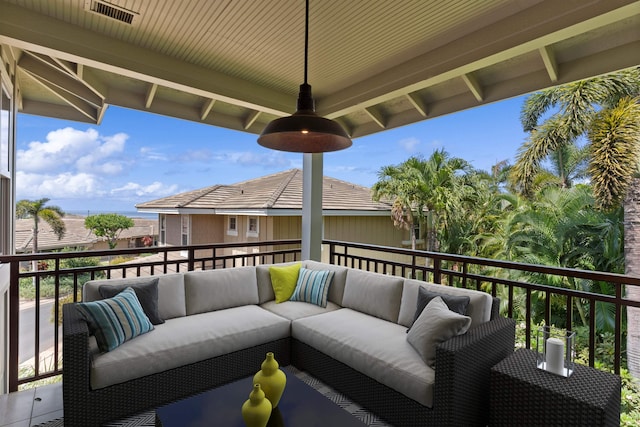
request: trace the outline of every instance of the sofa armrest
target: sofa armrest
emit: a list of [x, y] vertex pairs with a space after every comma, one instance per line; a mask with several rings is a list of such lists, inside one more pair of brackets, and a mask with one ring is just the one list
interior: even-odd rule
[[90, 389], [90, 369], [91, 357], [89, 351], [89, 331], [87, 323], [73, 303], [63, 305], [63, 388], [64, 402], [75, 402], [84, 401]]
[[514, 351], [515, 343], [515, 320], [506, 318], [498, 318], [478, 326], [464, 334], [453, 338], [439, 345], [436, 349], [435, 382], [434, 389], [434, 410], [440, 410], [449, 411], [449, 419], [454, 421], [452, 425], [487, 425], [488, 421], [490, 369]]

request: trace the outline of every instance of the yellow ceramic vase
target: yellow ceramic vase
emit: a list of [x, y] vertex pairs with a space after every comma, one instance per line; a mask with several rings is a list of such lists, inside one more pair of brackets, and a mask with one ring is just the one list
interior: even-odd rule
[[280, 371], [278, 362], [276, 361], [272, 352], [268, 352], [264, 361], [261, 365], [261, 370], [256, 373], [253, 379], [254, 384], [260, 384], [264, 392], [266, 397], [271, 403], [273, 408], [277, 407], [286, 386], [286, 375], [281, 369]]
[[249, 427], [266, 427], [272, 411], [272, 406], [269, 400], [265, 398], [265, 394], [262, 390], [260, 384], [254, 384], [254, 388], [249, 395], [249, 399], [245, 401], [242, 407], [242, 416], [246, 426]]

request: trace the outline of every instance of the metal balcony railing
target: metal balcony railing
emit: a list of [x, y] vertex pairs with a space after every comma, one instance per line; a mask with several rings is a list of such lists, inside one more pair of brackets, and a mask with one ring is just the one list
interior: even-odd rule
[[[300, 239], [248, 243], [197, 245], [174, 247], [159, 247], [98, 251], [47, 253], [7, 256], [0, 256], [0, 263], [10, 264], [10, 313], [9, 320], [10, 338], [9, 371], [10, 391], [16, 391], [20, 385], [62, 374], [60, 318], [61, 303], [76, 301], [80, 298], [82, 285], [89, 280], [99, 278], [134, 277], [206, 269], [287, 262], [301, 259]], [[624, 339], [625, 311], [628, 307], [640, 308], [640, 302], [624, 298], [624, 286], [640, 286], [640, 278], [616, 274], [525, 264], [431, 252], [336, 241], [324, 240], [323, 261], [349, 267], [484, 291], [500, 298], [503, 315], [521, 320], [524, 347], [530, 348], [535, 337], [535, 324], [540, 321], [570, 330], [577, 326], [574, 318], [579, 317], [583, 326], [588, 329], [588, 361], [594, 367], [596, 356], [598, 312], [605, 311], [609, 313], [614, 344], [614, 371], [619, 373], [623, 358], [622, 343]], [[33, 299], [25, 310], [20, 298], [20, 286], [33, 289]], [[75, 266], [86, 257], [102, 259], [100, 266]], [[42, 298], [44, 287], [50, 288], [51, 298]], [[20, 323], [35, 325], [21, 332]], [[30, 268], [34, 263], [40, 266], [35, 272]], [[588, 291], [584, 289], [599, 289], [603, 292]], [[565, 312], [561, 317], [553, 310]], [[135, 258], [129, 261], [121, 262], [125, 258]], [[48, 322], [46, 316], [50, 316], [52, 323]]]

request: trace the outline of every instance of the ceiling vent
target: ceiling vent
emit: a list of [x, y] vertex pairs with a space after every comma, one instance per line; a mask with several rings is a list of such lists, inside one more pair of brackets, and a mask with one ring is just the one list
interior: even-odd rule
[[138, 13], [132, 11], [102, 0], [85, 0], [85, 9], [91, 12], [128, 24], [133, 24], [134, 20], [138, 15]]

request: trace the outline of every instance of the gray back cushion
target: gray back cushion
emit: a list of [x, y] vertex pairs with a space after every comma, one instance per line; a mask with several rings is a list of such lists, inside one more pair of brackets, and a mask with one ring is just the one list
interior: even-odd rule
[[[186, 315], [184, 278], [183, 273], [176, 273], [170, 274], [152, 276], [158, 278], [158, 314], [163, 319], [167, 319], [184, 316]], [[83, 301], [94, 301], [102, 299], [98, 289], [102, 284], [115, 285], [123, 285], [148, 281], [150, 276], [119, 279], [107, 279], [93, 280], [85, 283], [83, 287]]]
[[482, 323], [490, 320], [491, 316], [492, 298], [490, 294], [470, 289], [458, 288], [411, 279], [405, 279], [404, 286], [398, 323], [408, 327], [412, 324], [416, 311], [418, 299], [419, 287], [422, 286], [431, 292], [456, 296], [469, 296], [470, 300], [467, 308], [466, 315], [472, 318], [471, 328], [475, 327]]
[[335, 272], [329, 289], [328, 300], [342, 306], [347, 274], [347, 267], [333, 265], [311, 260], [308, 260], [303, 263], [304, 267], [310, 270], [325, 270]]
[[397, 323], [398, 319], [403, 289], [403, 277], [391, 276], [353, 269], [349, 269], [347, 274], [343, 299], [343, 306], [393, 322]]
[[259, 300], [255, 266], [224, 269], [188, 272], [184, 274], [187, 315], [213, 311], [245, 305], [259, 304]]

